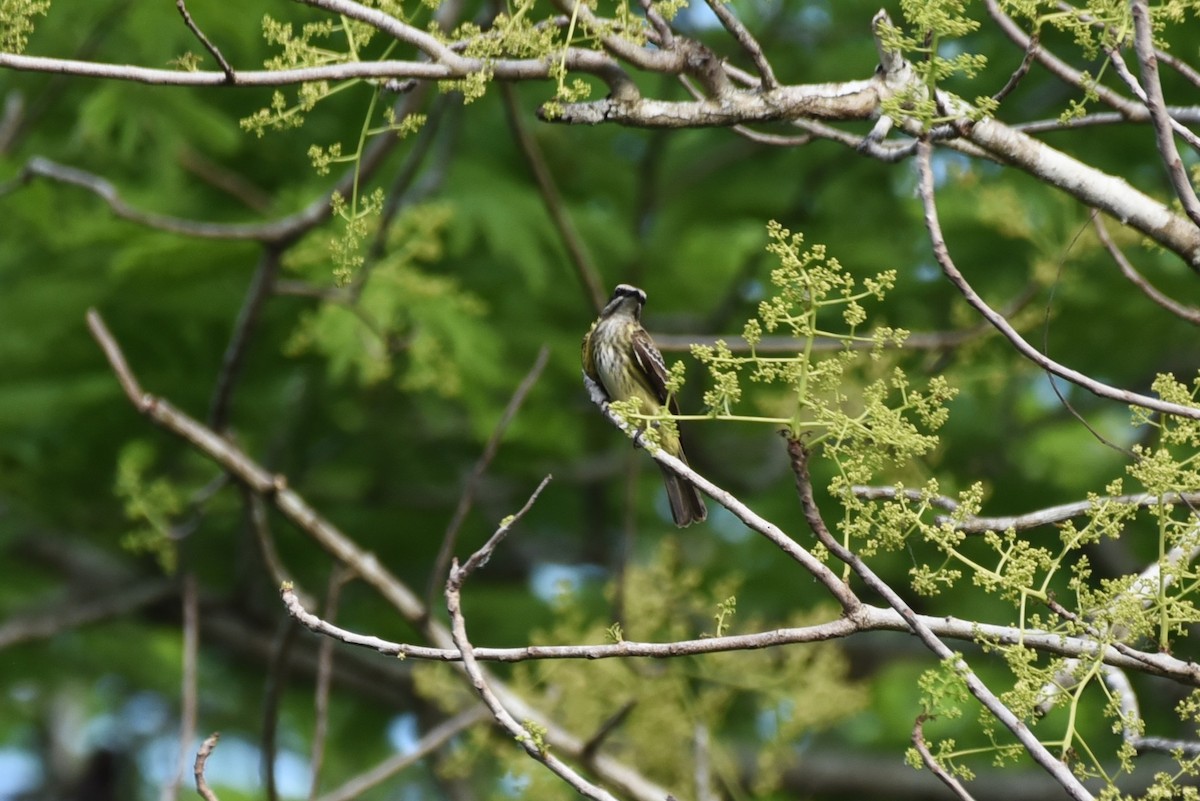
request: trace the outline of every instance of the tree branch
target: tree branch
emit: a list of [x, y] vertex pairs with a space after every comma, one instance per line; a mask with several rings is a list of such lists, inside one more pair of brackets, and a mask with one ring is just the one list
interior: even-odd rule
[[462, 585], [473, 571], [485, 564], [496, 546], [504, 539], [511, 527], [530, 509], [549, 479], [546, 477], [519, 511], [500, 526], [486, 544], [473, 554], [460, 568], [456, 559], [452, 564], [445, 591], [447, 606], [451, 619], [451, 636], [462, 657], [462, 665], [477, 693], [491, 711], [494, 718], [519, 743], [529, 756], [546, 767], [580, 794], [594, 801], [618, 801], [609, 792], [585, 779], [551, 752], [542, 732], [531, 722], [519, 723], [492, 690], [488, 680], [475, 658], [467, 634], [460, 601]]
[[974, 801], [972, 796], [956, 777], [952, 775], [939, 764], [931, 751], [925, 739], [923, 728], [925, 722], [931, 718], [923, 713], [917, 717], [912, 730], [911, 739], [924, 765], [948, 788], [962, 801]]
[[1200, 325], [1200, 309], [1179, 303], [1156, 288], [1136, 270], [1128, 259], [1111, 238], [1103, 221], [1098, 215], [1093, 215], [1093, 223], [1098, 239], [1126, 278], [1152, 301], [1172, 314], [1194, 325]]
[[215, 731], [202, 743], [202, 747], [198, 750], [194, 764], [194, 776], [197, 791], [204, 801], [220, 801], [208, 786], [204, 773], [207, 761], [218, 742], [220, 735]]
[[1149, 7], [1146, 0], [1132, 0], [1131, 8], [1134, 27], [1134, 46], [1141, 67], [1142, 87], [1145, 93], [1145, 104], [1150, 113], [1156, 136], [1156, 142], [1171, 183], [1187, 215], [1196, 225], [1200, 226], [1200, 202], [1190, 181], [1174, 141], [1172, 122], [1167, 113], [1154, 50]]
[[958, 270], [951, 258], [940, 227], [934, 194], [934, 185], [931, 161], [931, 144], [922, 141], [918, 151], [919, 181], [920, 194], [925, 210], [925, 221], [935, 258], [949, 280], [975, 309], [1010, 341], [1018, 353], [1048, 372], [1070, 381], [1100, 397], [1119, 401], [1123, 403], [1192, 419], [1200, 419], [1200, 408], [1183, 406], [1156, 398], [1109, 386], [1073, 369], [1064, 366], [1044, 355], [1022, 338], [1006, 319], [986, 304]]
[[970, 692], [999, 721], [1009, 729], [1029, 754], [1077, 801], [1091, 801], [1093, 797], [1063, 762], [1053, 756], [1021, 720], [985, 685], [960, 656], [951, 651], [894, 590], [880, 578], [855, 554], [847, 548], [828, 531], [816, 504], [808, 471], [808, 453], [803, 443], [794, 439], [788, 439], [788, 449], [805, 517], [817, 538], [830, 552], [845, 563], [874, 591], [881, 595], [887, 602], [909, 625], [914, 634], [941, 660], [950, 662]]
[[236, 79], [233, 68], [226, 60], [221, 52], [196, 25], [186, 7], [185, 0], [176, 0], [176, 6], [186, 26], [217, 61], [229, 84], [235, 83]]
[[335, 789], [319, 797], [316, 801], [352, 801], [409, 767], [421, 761], [448, 743], [452, 738], [489, 717], [488, 712], [483, 706], [477, 705], [440, 723], [419, 740], [412, 749], [390, 757], [367, 771], [347, 781]]
[[[134, 407], [154, 423], [182, 439], [227, 471], [250, 491], [270, 501], [281, 514], [333, 556], [344, 563], [412, 623], [419, 626], [430, 641], [441, 647], [450, 647], [454, 643], [446, 628], [427, 617], [423, 603], [410, 588], [311, 507], [300, 495], [289, 488], [285, 477], [268, 472], [230, 442], [176, 408], [164, 399], [142, 392], [119, 347], [97, 312], [89, 309], [88, 324], [93, 336], [104, 351], [113, 370]], [[590, 768], [606, 781], [641, 801], [661, 801], [667, 792], [619, 760], [600, 754], [591, 763]], [[536, 721], [547, 729], [546, 741], [568, 754], [579, 754], [584, 743], [551, 721], [500, 682], [493, 682], [492, 691], [515, 716]]]

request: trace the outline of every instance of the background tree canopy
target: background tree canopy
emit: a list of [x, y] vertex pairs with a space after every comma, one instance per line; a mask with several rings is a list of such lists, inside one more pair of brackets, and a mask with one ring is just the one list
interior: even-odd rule
[[[6, 567], [0, 587], [0, 797], [174, 799], [207, 733], [222, 732], [205, 772], [219, 798], [595, 797], [600, 798], [1106, 798], [1191, 792], [1200, 752], [1194, 652], [1198, 424], [1195, 283], [1200, 257], [1195, 3], [1017, 2], [733, 2], [296, 0], [253, 3], [3, 0], [0, 12], [0, 546]], [[707, 523], [675, 531], [653, 459], [612, 424], [646, 424], [634, 409], [600, 410], [580, 382], [579, 341], [618, 282], [647, 291], [646, 325], [683, 382], [677, 392], [693, 478], [711, 497]], [[497, 532], [486, 566], [453, 572]]]

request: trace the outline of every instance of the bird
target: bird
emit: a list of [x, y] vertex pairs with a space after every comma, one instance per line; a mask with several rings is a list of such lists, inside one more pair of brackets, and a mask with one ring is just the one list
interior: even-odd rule
[[[639, 397], [643, 412], [653, 415], [666, 406], [672, 414], [680, 413], [673, 397], [668, 401], [667, 372], [662, 355], [641, 323], [641, 315], [648, 296], [641, 288], [620, 283], [615, 288], [612, 297], [582, 340], [583, 373], [602, 389], [607, 401], [626, 401]], [[706, 520], [707, 510], [704, 501], [694, 485], [665, 466], [660, 465], [674, 523], [681, 528]], [[687, 464], [678, 432], [663, 430], [659, 443], [662, 449]]]

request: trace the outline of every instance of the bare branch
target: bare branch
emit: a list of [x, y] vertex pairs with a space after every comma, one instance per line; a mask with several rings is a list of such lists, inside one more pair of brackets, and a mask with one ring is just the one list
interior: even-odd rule
[[656, 45], [665, 50], [670, 50], [675, 46], [674, 35], [669, 24], [658, 11], [652, 0], [638, 0], [647, 19], [651, 23], [657, 38]]
[[488, 718], [488, 711], [482, 706], [477, 705], [439, 724], [418, 741], [412, 749], [393, 756], [346, 782], [337, 788], [319, 797], [318, 801], [352, 801], [438, 750], [458, 734]]
[[[862, 603], [837, 575], [811, 553], [775, 525], [760, 516], [734, 496], [694, 471], [680, 460], [657, 448], [651, 454], [654, 459], [688, 481], [727, 509], [752, 530], [764, 536], [821, 582], [842, 607], [844, 614], [851, 617], [862, 607]], [[627, 434], [636, 438], [636, 430], [612, 411], [603, 392], [590, 377], [583, 373], [583, 381], [589, 396], [611, 423]]]
[[633, 127], [656, 128], [683, 128], [714, 127], [804, 118], [843, 120], [868, 119], [877, 111], [880, 87], [875, 79], [839, 83], [785, 86], [765, 92], [732, 91], [700, 101], [667, 101], [650, 98], [625, 99], [616, 97], [564, 105], [560, 115], [552, 117], [541, 114], [546, 121], [576, 124], [594, 124], [612, 122]]
[[707, 725], [697, 722], [693, 728], [693, 769], [696, 797], [697, 801], [717, 801], [721, 796], [717, 795], [712, 785], [711, 734]]
[[[329, 553], [349, 567], [409, 621], [420, 626], [428, 639], [441, 647], [450, 647], [454, 642], [445, 627], [429, 619], [419, 598], [402, 582], [343, 533], [317, 513], [301, 496], [290, 489], [285, 478], [268, 472], [230, 442], [176, 408], [164, 399], [142, 393], [117, 344], [97, 312], [90, 310], [88, 316], [89, 329], [104, 351], [135, 408], [154, 423], [184, 440], [230, 473], [250, 491], [268, 500], [290, 521]], [[600, 754], [591, 761], [591, 769], [609, 783], [641, 801], [661, 801], [666, 791], [617, 759]], [[567, 754], [580, 754], [583, 742], [555, 724], [500, 682], [493, 682], [492, 691], [517, 716], [539, 721], [547, 729], [546, 740]]]
[[88, 324], [93, 336], [102, 347], [130, 400], [138, 411], [150, 418], [153, 422], [187, 441], [254, 492], [269, 500], [291, 521], [341, 561], [353, 567], [361, 577], [410, 620], [420, 620], [424, 615], [424, 607], [418, 598], [379, 564], [375, 558], [360, 549], [288, 487], [284, 477], [271, 474], [253, 461], [237, 447], [173, 406], [168, 401], [142, 392], [115, 340], [96, 311], [88, 310]]
[[[309, 801], [317, 798], [324, 759], [328, 722], [330, 688], [332, 682], [334, 658], [333, 639], [322, 639], [319, 649], [313, 708], [314, 728], [310, 753], [311, 775]], [[328, 580], [324, 614], [325, 618], [331, 620], [335, 619], [343, 588], [353, 576], [343, 565], [334, 565]]]
[[[492, 690], [487, 678], [475, 658], [467, 634], [460, 602], [461, 585], [473, 568], [483, 564], [487, 559], [478, 552], [472, 558], [474, 565], [469, 564], [460, 569], [456, 560], [452, 565], [446, 588], [447, 607], [451, 617], [451, 635], [462, 656], [462, 664], [475, 689], [498, 723], [517, 740], [528, 755], [545, 766], [580, 794], [595, 801], [616, 801], [615, 797], [602, 788], [589, 782], [551, 752], [542, 733], [533, 731], [531, 722], [519, 723]], [[528, 508], [536, 497], [536, 491], [522, 511]], [[499, 529], [492, 539], [497, 542], [502, 536]]]
[[[1012, 124], [1012, 129], [1028, 134], [1033, 134], [1064, 131], [1073, 129], [1099, 126], [1143, 122], [1149, 121], [1149, 114], [1143, 110], [1144, 119], [1131, 120], [1116, 112], [1099, 112], [1073, 118], [1065, 121], [1058, 118], [1039, 120]], [[1183, 123], [1200, 124], [1200, 109], [1195, 107], [1169, 106], [1168, 112], [1173, 120]]]
[[40, 157], [34, 157], [27, 162], [13, 183], [18, 184], [27, 183], [35, 178], [44, 178], [84, 189], [100, 197], [117, 217], [155, 229], [203, 239], [276, 241], [284, 231], [284, 226], [264, 224], [211, 223], [145, 211], [129, 205], [111, 182], [94, 174]]
[[199, 641], [199, 620], [197, 584], [195, 574], [189, 570], [183, 575], [181, 590], [183, 639], [181, 677], [181, 704], [179, 730], [179, 750], [177, 767], [174, 775], [164, 784], [160, 797], [163, 801], [173, 801], [177, 799], [192, 742], [195, 736], [198, 704], [198, 685], [197, 664]]
[[992, 118], [987, 118], [967, 126], [964, 132], [967, 139], [999, 162], [1014, 166], [1074, 197], [1084, 204], [1101, 210], [1177, 254], [1195, 270], [1200, 270], [1200, 232], [1190, 220], [1172, 212], [1167, 206], [1134, 188], [1126, 181], [1098, 170], [1046, 145], [1031, 137]]
[[0, 625], [0, 650], [20, 643], [50, 638], [63, 631], [73, 630], [89, 624], [124, 615], [155, 603], [168, 597], [175, 591], [173, 583], [163, 578], [135, 582], [124, 582], [89, 592], [87, 597], [74, 598], [64, 604], [56, 604], [34, 611], [19, 612], [11, 615]]
[[931, 718], [923, 713], [916, 718], [912, 732], [911, 739], [924, 765], [958, 797], [964, 801], [975, 801], [971, 795], [956, 777], [952, 775], [939, 764], [929, 748], [924, 736], [923, 728], [924, 723]]
[[1194, 325], [1200, 325], [1200, 309], [1182, 304], [1161, 292], [1139, 273], [1111, 238], [1103, 221], [1098, 215], [1093, 215], [1093, 223], [1098, 238], [1126, 278], [1136, 286], [1152, 301], [1172, 314]]
[[845, 563], [874, 591], [881, 595], [886, 601], [909, 625], [914, 634], [940, 659], [951, 663], [968, 689], [993, 716], [1012, 732], [1028, 753], [1077, 801], [1090, 801], [1093, 797], [1074, 775], [1067, 765], [1053, 756], [1023, 722], [983, 683], [962, 658], [950, 650], [929, 627], [924, 624], [903, 599], [864, 562], [829, 532], [817, 507], [808, 470], [808, 453], [803, 443], [794, 439], [788, 439], [788, 448], [805, 517], [817, 538], [830, 552]]
[[[439, 55], [449, 60], [418, 61], [392, 60], [351, 62], [278, 70], [235, 72], [236, 85], [250, 87], [277, 87], [324, 81], [335, 82], [358, 79], [398, 80], [407, 78], [428, 81], [459, 79], [487, 70], [495, 77], [504, 80], [542, 80], [549, 77], [551, 66], [546, 59], [499, 59], [487, 61], [459, 56], [452, 48], [434, 40]], [[217, 71], [166, 70], [128, 65], [0, 53], [0, 68], [167, 86], [226, 86], [229, 81], [225, 73]], [[636, 88], [617, 63], [603, 53], [571, 48], [556, 64], [565, 59], [568, 69], [595, 75], [606, 82], [615, 93], [619, 87], [627, 97]]]
[[0, 155], [7, 155], [12, 148], [21, 128], [25, 113], [25, 106], [24, 95], [18, 90], [14, 88], [7, 91], [4, 98], [3, 109], [0, 113]]
[[[883, 344], [883, 349], [924, 350], [949, 350], [991, 333], [993, 329], [985, 323], [963, 331], [927, 332], [912, 332], [900, 345], [889, 341]], [[721, 340], [734, 353], [749, 352], [750, 346], [741, 335], [713, 336], [686, 334], [654, 333], [654, 341], [662, 352], [690, 352], [692, 345], [714, 346]], [[872, 342], [856, 340], [849, 343], [832, 337], [817, 336], [813, 338], [812, 347], [813, 352], [833, 352], [845, 350], [871, 350], [879, 346]], [[763, 354], [774, 353], [796, 353], [798, 345], [795, 337], [782, 335], [766, 335], [755, 344], [755, 352]]]
[[240, 375], [245, 356], [263, 308], [273, 292], [274, 282], [279, 270], [282, 253], [278, 247], [268, 246], [262, 253], [256, 270], [248, 288], [223, 357], [209, 409], [208, 426], [217, 431], [224, 431], [228, 425], [233, 392]]
[[580, 755], [581, 760], [586, 764], [598, 753], [600, 748], [608, 737], [619, 728], [638, 703], [634, 700], [630, 700], [621, 706], [618, 710], [602, 723], [595, 733], [585, 743]]
[[[1167, 113], [1154, 50], [1149, 7], [1146, 0], [1132, 0], [1131, 8], [1134, 26], [1134, 46], [1140, 63], [1143, 89], [1146, 96], [1145, 102], [1153, 122], [1159, 151], [1176, 194], [1188, 216], [1196, 225], [1200, 225], [1200, 201], [1190, 181], [1175, 144], [1173, 135], [1172, 121]], [[1193, 135], [1188, 139], [1200, 150], [1200, 142]]]
[[761, 77], [761, 87], [765, 90], [772, 90], [779, 87], [779, 83], [769, 62], [766, 57], [760, 44], [737, 17], [724, 0], [706, 0], [708, 6], [726, 29], [734, 38], [751, 59]]
[[1121, 714], [1121, 730], [1123, 739], [1131, 745], [1140, 753], [1152, 751], [1170, 754], [1180, 752], [1190, 758], [1200, 757], [1200, 742], [1193, 740], [1183, 740], [1151, 736], [1147, 736], [1142, 733], [1143, 722], [1136, 694], [1128, 678], [1123, 671], [1107, 665], [1102, 668], [1103, 681], [1111, 693], [1116, 696]]
[[293, 621], [284, 619], [281, 624], [271, 645], [270, 656], [263, 693], [261, 734], [259, 750], [261, 773], [263, 777], [266, 801], [279, 801], [276, 765], [278, 750], [278, 735], [280, 712], [287, 682], [287, 675], [290, 667], [291, 655], [299, 628]]
[[538, 380], [548, 361], [549, 349], [542, 345], [533, 365], [515, 390], [467, 479], [450, 522], [443, 536], [442, 543], [432, 569], [429, 588], [425, 598], [427, 607], [431, 606], [435, 587], [442, 583], [457, 540], [458, 533], [469, 512], [481, 478], [495, 456], [508, 426], [515, 417], [528, 394]]
[[1006, 319], [990, 307], [974, 290], [955, 266], [941, 231], [934, 195], [933, 173], [931, 163], [931, 145], [923, 141], [918, 151], [919, 181], [920, 193], [925, 211], [925, 220], [935, 258], [947, 277], [973, 307], [1008, 339], [1019, 353], [1048, 372], [1070, 381], [1100, 397], [1192, 419], [1200, 419], [1200, 408], [1182, 406], [1156, 398], [1109, 386], [1073, 369], [1064, 366], [1044, 355], [1022, 338]]
[[186, 7], [185, 0], [176, 0], [176, 6], [185, 24], [218, 63], [229, 84], [236, 84], [236, 77], [233, 68], [226, 60], [221, 52], [196, 25]]
[[530, 509], [552, 478], [551, 474], [547, 475], [539, 484], [519, 511], [505, 519], [488, 540], [462, 564], [458, 571], [459, 575], [458, 580], [460, 585], [475, 570], [486, 565], [495, 549], [507, 536], [511, 529]]
[[1003, 87], [992, 96], [992, 100], [999, 104], [1014, 90], [1028, 73], [1040, 45], [1037, 35], [1029, 37], [1025, 50], [1025, 54], [1019, 66], [1011, 75]]
[[[503, 84], [500, 89], [510, 130], [534, 178], [545, 207], [569, 256], [581, 283], [596, 313], [602, 309], [607, 300], [607, 292], [585, 242], [580, 235], [568, 210], [540, 147], [528, 130], [517, 108], [515, 90], [508, 84]], [[436, 575], [440, 577], [444, 572], [444, 565]]]
[[218, 732], [213, 732], [202, 744], [197, 753], [194, 764], [194, 776], [197, 791], [205, 801], [220, 801], [209, 787], [204, 775], [205, 767], [208, 759], [217, 744], [220, 736]]
[[989, 15], [1005, 35], [1028, 54], [1032, 52], [1036, 60], [1051, 73], [1067, 84], [1083, 92], [1094, 91], [1101, 102], [1117, 110], [1124, 118], [1132, 120], [1141, 117], [1143, 110], [1137, 103], [1121, 95], [1107, 86], [1086, 78], [1083, 73], [1055, 56], [1043, 46], [1035, 45], [1032, 40], [1001, 8], [997, 0], [985, 0], [985, 6]]
[[[864, 604], [853, 617], [844, 617], [811, 626], [777, 629], [763, 632], [660, 643], [625, 641], [604, 645], [542, 645], [513, 648], [475, 647], [476, 660], [508, 663], [544, 659], [567, 659], [590, 660], [635, 657], [665, 659], [742, 650], [754, 650], [837, 639], [866, 631], [895, 631], [911, 633], [909, 626], [896, 611]], [[1095, 638], [1070, 637], [1061, 633], [996, 625], [951, 617], [917, 615], [922, 624], [941, 637], [990, 644], [1018, 644], [1049, 654], [1101, 659], [1108, 664], [1170, 679], [1188, 686], [1200, 686], [1200, 665], [1165, 654], [1140, 651], [1131, 648], [1099, 645]], [[291, 587], [285, 587], [280, 595], [288, 611], [297, 621], [316, 633], [387, 656], [449, 662], [462, 660], [457, 648], [438, 648], [398, 643], [340, 628], [307, 611]]]
[[[788, 136], [759, 132], [741, 124], [731, 126], [731, 130], [750, 141], [775, 147], [793, 147], [806, 145], [817, 137], [812, 135]], [[703, 101], [706, 97], [703, 91], [686, 75], [680, 75], [679, 81], [696, 101]]]
[[[1132, 494], [1101, 498], [1098, 503], [1087, 500], [1053, 506], [1014, 516], [972, 517], [955, 523], [955, 529], [968, 533], [1000, 532], [1012, 529], [1019, 531], [1050, 525], [1087, 514], [1099, 506], [1107, 503], [1129, 505], [1146, 508], [1167, 504], [1200, 504], [1200, 492], [1186, 493], [1168, 493], [1161, 496], [1147, 493]], [[892, 499], [898, 497], [895, 487], [857, 485], [850, 488], [855, 496], [869, 500]], [[959, 506], [955, 500], [946, 496], [936, 495], [929, 499], [931, 504], [953, 513]], [[911, 501], [922, 501], [925, 493], [917, 489], [905, 489], [903, 495]], [[934, 521], [939, 524], [952, 521], [949, 516], [937, 516]]]
[[[1128, 68], [1120, 52], [1114, 48], [1107, 51], [1116, 72], [1139, 100], [1149, 108], [1150, 102], [1145, 90]], [[1193, 149], [1200, 150], [1200, 138], [1178, 121], [1170, 116], [1170, 109], [1164, 105], [1167, 122], [1173, 131], [1186, 140]], [[1152, 114], [1149, 119], [1153, 122], [1154, 118]], [[1161, 96], [1161, 84], [1159, 90]]]
[[[781, 629], [755, 634], [705, 638], [664, 643], [646, 643], [627, 641], [604, 645], [529, 646], [518, 648], [474, 648], [475, 658], [482, 661], [517, 662], [540, 659], [597, 659], [634, 657], [667, 658], [741, 650], [755, 650], [789, 644], [817, 642], [846, 636], [860, 629], [860, 624], [846, 617], [806, 627]], [[291, 587], [281, 589], [281, 597], [289, 613], [300, 623], [316, 633], [356, 646], [376, 651], [385, 656], [452, 662], [461, 660], [461, 654], [457, 648], [438, 648], [393, 642], [370, 635], [358, 634], [334, 625], [307, 611]], [[880, 627], [903, 630], [903, 623], [893, 620], [894, 625]], [[883, 624], [883, 618], [872, 622]]]

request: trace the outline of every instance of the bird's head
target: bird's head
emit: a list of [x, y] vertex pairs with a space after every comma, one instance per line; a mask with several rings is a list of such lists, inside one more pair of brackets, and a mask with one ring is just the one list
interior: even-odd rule
[[612, 297], [602, 312], [600, 317], [607, 317], [617, 313], [628, 314], [636, 320], [640, 320], [642, 310], [647, 298], [646, 293], [640, 288], [626, 284], [619, 284], [615, 287]]

